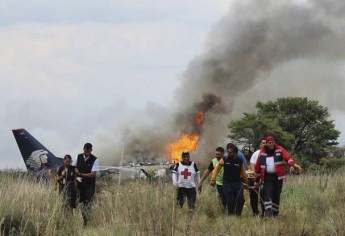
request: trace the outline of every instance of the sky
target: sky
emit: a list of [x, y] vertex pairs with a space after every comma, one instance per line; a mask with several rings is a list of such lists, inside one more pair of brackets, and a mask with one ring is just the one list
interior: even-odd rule
[[[229, 8], [230, 2], [225, 0], [209, 1], [205, 0], [173, 1], [140, 0], [112, 1], [102, 0], [98, 1], [80, 0], [73, 1], [13, 0], [0, 1], [0, 105], [2, 109], [0, 116], [0, 134], [2, 159], [0, 163], [0, 168], [25, 168], [11, 130], [15, 128], [25, 128], [57, 156], [62, 156], [68, 153], [73, 156], [82, 151], [82, 147], [85, 142], [93, 142], [95, 153], [106, 148], [99, 140], [106, 139], [115, 140], [119, 135], [118, 125], [129, 119], [139, 122], [143, 112], [151, 107], [169, 107], [175, 90], [181, 85], [181, 75], [191, 59], [202, 52], [205, 38], [213, 26]], [[109, 152], [117, 150], [120, 143], [115, 142]]]
[[200, 103], [200, 97], [208, 93], [221, 95], [225, 106], [221, 116], [218, 109], [211, 110], [206, 116], [204, 136], [200, 143], [209, 152], [216, 145], [224, 144], [229, 120], [240, 118], [244, 112], [252, 112], [257, 101], [265, 101], [287, 96], [308, 97], [329, 108], [331, 117], [340, 133], [339, 143], [345, 145], [345, 107], [344, 98], [345, 50], [343, 46], [345, 19], [345, 4], [340, 0], [326, 3], [321, 0], [308, 1], [272, 0], [253, 1], [247, 0], [187, 1], [173, 0], [81, 1], [5, 0], [0, 2], [0, 105], [3, 110], [0, 114], [1, 168], [25, 168], [11, 130], [17, 128], [25, 128], [58, 157], [67, 154], [74, 156], [81, 152], [84, 143], [91, 142], [94, 147], [94, 154], [100, 158], [100, 164], [111, 164], [119, 158], [123, 143], [129, 138], [123, 135], [134, 130], [139, 131], [130, 137], [130, 143], [142, 138], [147, 143], [162, 143], [174, 128], [183, 126], [169, 127], [174, 117]]

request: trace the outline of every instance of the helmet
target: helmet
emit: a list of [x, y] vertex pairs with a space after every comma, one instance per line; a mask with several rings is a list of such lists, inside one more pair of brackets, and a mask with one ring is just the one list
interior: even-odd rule
[[242, 148], [242, 152], [246, 151], [247, 149], [249, 152], [253, 152], [253, 149], [249, 146], [245, 146]]

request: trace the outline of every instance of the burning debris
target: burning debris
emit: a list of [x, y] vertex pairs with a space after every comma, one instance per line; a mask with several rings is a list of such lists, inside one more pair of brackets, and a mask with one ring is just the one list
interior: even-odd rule
[[181, 126], [184, 127], [183, 129], [182, 137], [175, 142], [168, 145], [168, 149], [170, 154], [170, 159], [175, 160], [181, 160], [181, 155], [182, 151], [187, 150], [192, 152], [198, 150], [198, 142], [201, 135], [203, 131], [203, 124], [205, 116], [205, 113], [217, 106], [221, 102], [220, 98], [214, 95], [210, 94], [203, 95], [203, 100], [199, 103], [195, 104], [192, 109], [189, 109], [190, 112], [186, 112], [185, 114], [178, 114], [176, 121], [177, 126], [181, 131]]
[[181, 153], [185, 150], [192, 151], [197, 151], [198, 149], [198, 145], [199, 135], [196, 133], [191, 135], [187, 134], [183, 134], [181, 138], [177, 141], [175, 143], [169, 144], [170, 156], [171, 159], [174, 160], [181, 160]]
[[203, 130], [203, 126], [202, 126], [204, 119], [205, 114], [209, 111], [215, 109], [219, 109], [221, 101], [220, 98], [212, 94], [206, 94], [202, 97], [202, 101], [194, 104], [190, 107], [184, 109], [184, 111], [176, 114], [175, 123], [175, 130], [178, 132], [193, 134], [196, 133], [200, 135]]

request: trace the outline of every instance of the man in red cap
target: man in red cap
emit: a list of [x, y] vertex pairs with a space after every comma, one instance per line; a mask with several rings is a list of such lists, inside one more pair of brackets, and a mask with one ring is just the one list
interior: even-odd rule
[[286, 178], [286, 162], [293, 170], [294, 162], [292, 156], [282, 147], [276, 144], [274, 137], [268, 136], [266, 139], [266, 146], [262, 148], [259, 154], [255, 167], [255, 182], [257, 186], [260, 180], [263, 184], [263, 185], [265, 212], [265, 217], [274, 217], [278, 216], [279, 212], [279, 208], [280, 198], [281, 193], [283, 184], [283, 179]]

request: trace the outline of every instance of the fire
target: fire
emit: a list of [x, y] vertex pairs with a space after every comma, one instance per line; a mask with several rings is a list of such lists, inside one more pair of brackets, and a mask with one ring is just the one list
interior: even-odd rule
[[189, 151], [195, 151], [198, 149], [198, 145], [199, 135], [197, 134], [193, 134], [191, 135], [187, 134], [183, 134], [183, 136], [177, 141], [175, 143], [169, 144], [170, 155], [172, 159], [177, 160], [181, 160], [181, 156], [182, 152], [186, 150]]
[[[181, 160], [181, 156], [182, 152], [186, 150], [189, 151], [196, 151], [198, 150], [199, 132], [201, 131], [190, 134], [186, 134], [188, 133], [183, 134], [181, 138], [175, 142], [170, 144], [169, 143], [168, 149], [169, 147], [170, 155], [171, 159], [176, 160]], [[196, 116], [195, 120], [197, 127], [201, 127], [202, 124], [204, 119], [204, 112], [199, 112]]]
[[197, 114], [196, 121], [197, 125], [200, 126], [202, 125], [204, 117], [204, 112], [200, 112]]

